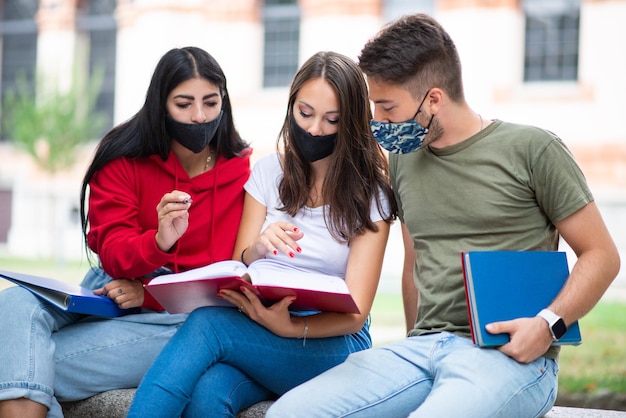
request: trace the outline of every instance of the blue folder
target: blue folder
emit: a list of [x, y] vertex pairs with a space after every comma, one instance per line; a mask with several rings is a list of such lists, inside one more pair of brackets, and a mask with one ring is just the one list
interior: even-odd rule
[[106, 317], [115, 317], [140, 312], [138, 308], [126, 309], [122, 309], [113, 301], [110, 298], [94, 294], [92, 290], [81, 286], [50, 278], [31, 275], [8, 271], [0, 270], [0, 278], [3, 278], [28, 290], [37, 296], [46, 300], [65, 311], [70, 312]]

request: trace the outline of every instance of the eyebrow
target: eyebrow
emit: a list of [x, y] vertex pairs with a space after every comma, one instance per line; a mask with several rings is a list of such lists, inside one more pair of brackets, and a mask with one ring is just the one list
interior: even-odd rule
[[[311, 109], [315, 110], [316, 109], [305, 101], [301, 100], [298, 100], [297, 104], [298, 103], [302, 104]], [[338, 110], [333, 110], [323, 113], [326, 115], [333, 114], [340, 114], [340, 111]]]
[[395, 101], [394, 101], [390, 99], [380, 99], [378, 100], [370, 100], [375, 104], [395, 104]]
[[[180, 98], [189, 100], [193, 100], [196, 98], [193, 96], [183, 94], [179, 94], [179, 95], [174, 96], [174, 98]], [[206, 100], [213, 97], [219, 96], [219, 94], [217, 93], [213, 93], [203, 96], [202, 100]]]

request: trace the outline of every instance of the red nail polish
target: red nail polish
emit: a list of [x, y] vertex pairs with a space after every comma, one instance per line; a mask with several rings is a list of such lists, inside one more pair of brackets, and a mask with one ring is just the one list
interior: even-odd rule
[[295, 256], [293, 252], [289, 252], [289, 256], [290, 258], [294, 258]]
[[298, 253], [301, 253], [302, 251], [303, 250], [299, 247], [297, 247], [296, 250]]
[[298, 232], [300, 230], [296, 227], [294, 227], [293, 231], [296, 232]]
[[274, 256], [278, 255], [278, 251], [276, 250], [274, 250], [273, 253], [273, 255], [276, 255]]

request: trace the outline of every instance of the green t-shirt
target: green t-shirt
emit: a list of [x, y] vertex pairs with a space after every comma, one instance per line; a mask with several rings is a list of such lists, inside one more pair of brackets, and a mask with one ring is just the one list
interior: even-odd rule
[[402, 155], [390, 154], [390, 166], [392, 183], [399, 207], [399, 216], [410, 232], [416, 253], [414, 276], [419, 295], [417, 321], [409, 335], [446, 331], [465, 336], [470, 336], [461, 265], [461, 252], [467, 250], [557, 250], [559, 237], [554, 225], [591, 202], [593, 198], [582, 173], [562, 141], [550, 132], [534, 127], [512, 124], [496, 120], [477, 134], [458, 144], [440, 149], [426, 147], [415, 152]]

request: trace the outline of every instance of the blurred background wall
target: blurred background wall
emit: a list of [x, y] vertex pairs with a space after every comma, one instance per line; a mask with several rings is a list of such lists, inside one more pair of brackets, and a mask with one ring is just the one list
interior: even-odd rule
[[[300, 64], [318, 50], [335, 50], [356, 59], [363, 45], [387, 22], [405, 13], [424, 12], [435, 16], [453, 36], [462, 59], [467, 100], [483, 117], [537, 125], [559, 134], [580, 163], [620, 249], [626, 255], [626, 91], [626, 0], [172, 0], [0, 0], [0, 90], [4, 108], [6, 95], [15, 87], [16, 77], [21, 73], [35, 89], [37, 73], [52, 76], [61, 87], [70, 85], [75, 67], [88, 76], [99, 68], [105, 72], [97, 107], [106, 117], [106, 130], [133, 115], [141, 107], [155, 63], [169, 48], [193, 45], [206, 49], [219, 61], [227, 75], [236, 124], [244, 138], [255, 148], [255, 159], [273, 150], [284, 115], [289, 83]], [[99, 137], [78, 148], [77, 164], [53, 175], [37, 167], [29, 156], [18, 149], [5, 129], [0, 134], [0, 253], [36, 259], [55, 257], [71, 260], [84, 258], [78, 213], [80, 183]], [[397, 225], [392, 232], [384, 271], [394, 275], [401, 270], [401, 242]]]

